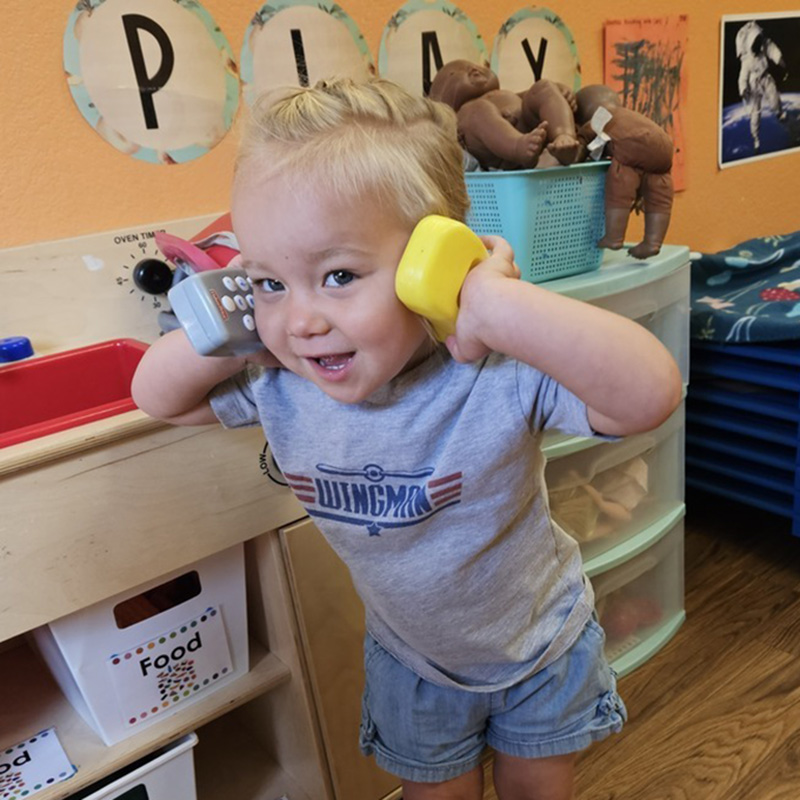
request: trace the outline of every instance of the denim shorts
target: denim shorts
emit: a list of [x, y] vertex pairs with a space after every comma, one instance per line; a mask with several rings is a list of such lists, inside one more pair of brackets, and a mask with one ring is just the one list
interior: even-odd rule
[[373, 755], [379, 767], [403, 779], [416, 782], [440, 782], [453, 779], [477, 766], [487, 745], [502, 753], [523, 758], [540, 758], [574, 753], [613, 733], [619, 732], [628, 714], [616, 690], [616, 676], [603, 655], [604, 632], [594, 618], [590, 620], [573, 646], [553, 663], [512, 687], [492, 692], [476, 692], [436, 685], [422, 678], [399, 662], [367, 633], [365, 641], [366, 684], [363, 697], [360, 748], [365, 755]]

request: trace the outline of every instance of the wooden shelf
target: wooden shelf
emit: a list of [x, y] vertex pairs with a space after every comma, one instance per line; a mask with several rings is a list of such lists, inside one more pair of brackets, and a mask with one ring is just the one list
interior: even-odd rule
[[0, 724], [0, 746], [10, 746], [50, 727], [55, 727], [59, 740], [71, 762], [78, 767], [77, 775], [66, 781], [36, 794], [37, 800], [60, 800], [188, 732], [198, 728], [256, 697], [288, 681], [291, 675], [289, 668], [261, 645], [250, 640], [250, 672], [191, 705], [174, 715], [113, 746], [106, 746], [70, 705], [46, 668], [26, 643], [0, 655], [0, 683], [4, 695], [2, 720]]
[[229, 714], [210, 723], [199, 732], [199, 742], [194, 754], [198, 800], [220, 800], [226, 798], [241, 800], [277, 800], [285, 796], [291, 800], [314, 800], [300, 788], [293, 778], [277, 765], [254, 739], [247, 729], [236, 721], [236, 714]]

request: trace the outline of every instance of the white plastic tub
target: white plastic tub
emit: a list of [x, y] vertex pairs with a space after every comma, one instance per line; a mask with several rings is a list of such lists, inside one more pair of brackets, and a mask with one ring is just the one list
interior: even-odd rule
[[644, 262], [631, 258], [625, 250], [606, 251], [600, 269], [593, 272], [549, 282], [546, 288], [612, 311], [640, 323], [654, 334], [672, 354], [680, 368], [684, 384], [688, 384], [690, 340], [689, 331], [690, 299], [690, 274], [689, 253], [688, 248], [665, 244], [660, 254]]
[[61, 689], [75, 709], [109, 746], [178, 711], [249, 671], [243, 544], [239, 544], [181, 569], [59, 619], [34, 631], [34, 639]]
[[69, 800], [196, 800], [196, 792], [193, 757], [193, 749], [198, 741], [197, 734], [191, 733], [181, 739], [158, 750], [148, 756], [71, 796]]

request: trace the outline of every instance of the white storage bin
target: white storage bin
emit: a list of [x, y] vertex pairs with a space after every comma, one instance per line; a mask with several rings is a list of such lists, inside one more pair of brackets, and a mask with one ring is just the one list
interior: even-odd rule
[[68, 700], [107, 745], [113, 744], [176, 712], [249, 671], [243, 544], [238, 545], [41, 627], [34, 632], [36, 643]]
[[166, 746], [140, 760], [71, 796], [67, 800], [196, 800], [193, 749], [199, 740], [195, 733], [191, 733], [181, 739]]
[[585, 566], [594, 588], [597, 614], [606, 634], [606, 656], [618, 674], [624, 675], [651, 657], [673, 636], [685, 619], [684, 602], [683, 525], [684, 508], [681, 507], [614, 550], [614, 557], [587, 562]]
[[593, 558], [637, 534], [669, 512], [682, 505], [684, 494], [684, 403], [665, 422], [653, 431], [631, 436], [615, 442], [599, 442], [595, 439], [570, 438], [546, 449], [547, 463], [545, 474], [551, 513], [556, 523], [578, 541], [585, 561]]

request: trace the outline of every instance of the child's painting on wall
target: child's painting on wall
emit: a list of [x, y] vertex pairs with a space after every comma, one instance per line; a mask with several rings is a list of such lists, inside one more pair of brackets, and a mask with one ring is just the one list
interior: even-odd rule
[[664, 128], [672, 138], [675, 147], [672, 172], [675, 190], [686, 189], [685, 168], [685, 135], [684, 116], [686, 112], [687, 94], [686, 56], [688, 35], [688, 19], [686, 15], [653, 18], [617, 20], [607, 22], [605, 28], [604, 53], [604, 83], [617, 92], [624, 106], [645, 115]]

